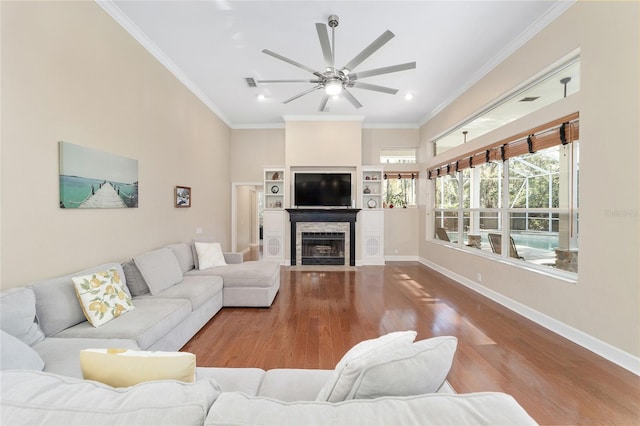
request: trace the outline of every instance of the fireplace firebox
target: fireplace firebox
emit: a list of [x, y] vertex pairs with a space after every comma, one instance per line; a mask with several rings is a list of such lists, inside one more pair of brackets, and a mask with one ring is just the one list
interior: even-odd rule
[[345, 233], [341, 232], [301, 232], [302, 244], [302, 265], [345, 265]]

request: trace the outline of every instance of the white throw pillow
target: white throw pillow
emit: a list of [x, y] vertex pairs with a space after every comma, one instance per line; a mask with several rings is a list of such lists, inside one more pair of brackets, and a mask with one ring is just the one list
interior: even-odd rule
[[219, 266], [223, 266], [227, 265], [221, 247], [220, 243], [216, 243], [194, 242], [198, 258], [198, 264], [199, 270], [203, 270], [213, 268]]
[[141, 351], [122, 349], [86, 349], [80, 351], [80, 362], [84, 379], [98, 381], [114, 387], [126, 387], [153, 380], [165, 380], [169, 379], [192, 383], [195, 377], [196, 359], [194, 354], [185, 352]]
[[417, 331], [404, 331], [400, 332], [393, 332], [379, 337], [375, 339], [366, 340], [359, 343], [349, 350], [338, 363], [331, 376], [316, 398], [317, 401], [322, 401], [337, 402], [345, 400], [349, 394], [360, 373], [361, 361], [377, 353], [390, 350], [397, 345], [405, 345], [413, 342], [417, 334]]
[[98, 327], [104, 324], [134, 308], [131, 298], [125, 290], [124, 285], [116, 268], [110, 268], [110, 269], [82, 276], [72, 278], [76, 294], [86, 318], [94, 327]]
[[346, 399], [370, 399], [385, 396], [406, 396], [433, 393], [437, 391], [444, 382], [451, 367], [457, 346], [457, 338], [452, 336], [443, 336], [423, 340], [414, 343], [395, 346], [389, 350], [376, 353], [367, 358], [354, 361], [353, 368], [360, 368], [360, 374]]

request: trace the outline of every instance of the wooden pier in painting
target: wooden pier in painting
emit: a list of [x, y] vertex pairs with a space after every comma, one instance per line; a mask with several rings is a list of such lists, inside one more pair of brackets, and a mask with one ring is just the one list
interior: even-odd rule
[[125, 208], [127, 207], [115, 188], [108, 182], [106, 182], [99, 187], [88, 199], [78, 206], [78, 208]]

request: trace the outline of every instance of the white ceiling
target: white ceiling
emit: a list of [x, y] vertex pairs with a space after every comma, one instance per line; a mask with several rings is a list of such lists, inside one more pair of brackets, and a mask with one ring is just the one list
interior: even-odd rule
[[[161, 1], [96, 0], [103, 7], [232, 128], [281, 127], [285, 116], [331, 117], [342, 116], [362, 117], [364, 127], [418, 127], [476, 82], [485, 74], [568, 8], [574, 1], [339, 1], [233, 1], [227, 0]], [[360, 71], [416, 61], [417, 69], [365, 78], [358, 81], [400, 89], [397, 95], [392, 95], [355, 88], [349, 89], [364, 107], [356, 109], [344, 98], [329, 101], [328, 112], [317, 112], [322, 95], [318, 90], [284, 105], [282, 101], [314, 85], [310, 83], [279, 83], [249, 88], [244, 78], [267, 79], [313, 79], [312, 74], [261, 52], [266, 48], [322, 72], [324, 61], [314, 23], [325, 23], [331, 14], [339, 15], [340, 22], [335, 31], [336, 65], [342, 66], [388, 29], [396, 36], [353, 71]], [[405, 94], [412, 94], [414, 99], [406, 100]]]

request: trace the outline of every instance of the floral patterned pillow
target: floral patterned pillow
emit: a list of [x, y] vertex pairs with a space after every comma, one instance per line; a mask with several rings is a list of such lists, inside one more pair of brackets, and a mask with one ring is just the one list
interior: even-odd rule
[[86, 318], [94, 327], [98, 327], [128, 311], [135, 308], [130, 297], [124, 289], [124, 285], [116, 268], [111, 269], [82, 276], [72, 278], [75, 290]]

